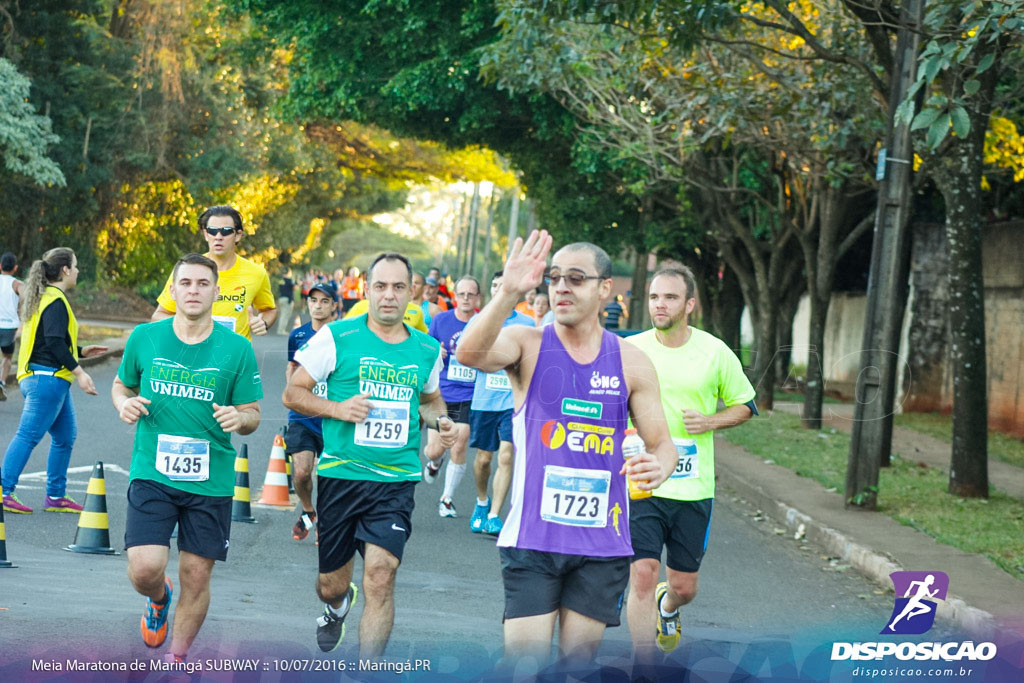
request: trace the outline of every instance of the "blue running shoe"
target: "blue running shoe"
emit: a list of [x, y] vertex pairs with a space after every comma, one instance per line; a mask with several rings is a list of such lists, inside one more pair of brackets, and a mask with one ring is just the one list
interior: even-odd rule
[[490, 507], [490, 503], [489, 499], [486, 505], [482, 505], [477, 503], [470, 519], [470, 528], [473, 533], [482, 533], [484, 526]]
[[499, 535], [502, 529], [503, 525], [501, 518], [496, 516], [497, 517], [489, 517], [484, 524], [483, 532], [487, 534], [496, 536]]

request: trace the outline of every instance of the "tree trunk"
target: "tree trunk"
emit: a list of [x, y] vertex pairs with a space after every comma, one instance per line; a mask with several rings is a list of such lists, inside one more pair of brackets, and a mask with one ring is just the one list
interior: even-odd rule
[[779, 304], [777, 299], [769, 293], [759, 293], [758, 316], [752, 321], [758, 329], [752, 375], [756, 393], [755, 400], [759, 411], [769, 411], [773, 409], [776, 380], [775, 359], [776, 350], [775, 346]]
[[776, 356], [776, 378], [780, 385], [784, 385], [789, 377], [792, 363], [793, 339], [793, 330], [795, 318], [803, 292], [803, 287], [791, 287], [786, 293], [784, 298], [779, 307], [779, 320], [776, 332], [777, 337], [776, 342], [777, 347]]
[[831, 292], [824, 296], [812, 297], [810, 304], [810, 318], [809, 325], [807, 377], [804, 401], [802, 412], [802, 424], [805, 428], [819, 430], [822, 426], [822, 406], [824, 395], [824, 381], [823, 354], [827, 315], [830, 304]]
[[739, 356], [741, 349], [741, 322], [744, 303], [737, 276], [729, 266], [724, 265], [719, 287], [713, 305], [711, 322], [713, 333], [725, 342], [727, 346]]
[[950, 360], [953, 376], [953, 439], [948, 491], [956, 496], [988, 498], [989, 492], [987, 457], [987, 380], [981, 226], [983, 206], [981, 192], [982, 150], [985, 122], [974, 119], [971, 133], [965, 137], [952, 139], [952, 149], [944, 158], [943, 167], [936, 172], [936, 180], [945, 200], [947, 249], [949, 260], [949, 276], [951, 348]]
[[632, 276], [630, 295], [628, 306], [628, 327], [632, 329], [646, 329], [647, 297], [646, 299], [648, 254], [644, 249], [634, 249], [633, 262], [634, 268]]

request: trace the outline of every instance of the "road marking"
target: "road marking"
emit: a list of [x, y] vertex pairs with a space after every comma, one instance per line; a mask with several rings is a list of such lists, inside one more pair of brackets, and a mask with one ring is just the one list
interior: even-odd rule
[[[46, 470], [35, 472], [21, 474], [20, 480], [44, 480], [48, 477]], [[115, 472], [120, 474], [129, 475], [128, 471], [115, 464], [104, 464], [104, 474], [111, 472]], [[86, 472], [91, 472], [95, 466], [92, 465], [72, 467], [67, 469], [67, 474], [81, 473]]]

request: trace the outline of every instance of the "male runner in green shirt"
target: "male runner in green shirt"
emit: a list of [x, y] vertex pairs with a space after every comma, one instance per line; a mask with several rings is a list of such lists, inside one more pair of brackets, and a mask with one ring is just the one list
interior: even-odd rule
[[[679, 607], [693, 601], [697, 591], [699, 567], [705, 551], [715, 488], [713, 431], [735, 426], [749, 419], [756, 411], [752, 400], [755, 393], [737, 357], [720, 339], [688, 325], [688, 319], [696, 304], [696, 284], [692, 272], [686, 267], [660, 269], [652, 278], [649, 295], [649, 310], [654, 328], [629, 339], [650, 357], [658, 374], [662, 404], [678, 457], [676, 469], [650, 498], [630, 501], [630, 526], [634, 555], [631, 567], [627, 617], [638, 660], [649, 661], [655, 656], [654, 645], [666, 653], [676, 648], [680, 638]], [[666, 582], [658, 583], [663, 547], [667, 547]], [[719, 398], [727, 407], [718, 411]]]
[[210, 598], [210, 581], [214, 560], [226, 560], [230, 529], [235, 453], [230, 441], [231, 433], [250, 434], [259, 426], [262, 385], [255, 355], [248, 339], [214, 323], [211, 312], [219, 291], [217, 263], [200, 254], [188, 254], [175, 263], [169, 289], [177, 308], [172, 318], [138, 326], [129, 337], [111, 394], [121, 420], [136, 427], [130, 471], [125, 539], [129, 564], [129, 577], [136, 590], [147, 597], [147, 608], [140, 624], [145, 645], [158, 648], [165, 640], [173, 584], [165, 574], [169, 553], [169, 540], [175, 524], [179, 524], [179, 599], [167, 661], [182, 662], [205, 618]]
[[[317, 642], [322, 651], [333, 651], [344, 637], [346, 617], [358, 593], [352, 580], [355, 552], [362, 554], [364, 567], [362, 585], [366, 600], [359, 630], [360, 658], [379, 657], [387, 644], [394, 620], [394, 579], [411, 531], [414, 486], [422, 478], [419, 454], [421, 423], [437, 428], [446, 449], [454, 445], [456, 432], [439, 389], [440, 347], [436, 340], [402, 322], [410, 296], [412, 270], [407, 258], [394, 252], [378, 255], [368, 271], [369, 315], [328, 323], [295, 353], [294, 360], [300, 365], [291, 376], [283, 397], [284, 406], [306, 415], [323, 417], [324, 448], [318, 466], [317, 517], [320, 534], [317, 594], [326, 605], [318, 621]], [[313, 390], [318, 382], [326, 382], [327, 397], [318, 397]]]

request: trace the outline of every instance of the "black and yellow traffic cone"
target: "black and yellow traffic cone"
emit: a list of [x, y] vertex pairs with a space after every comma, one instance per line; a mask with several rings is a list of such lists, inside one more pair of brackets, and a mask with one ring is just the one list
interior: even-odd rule
[[102, 461], [97, 461], [89, 481], [83, 509], [80, 515], [74, 543], [64, 549], [78, 553], [115, 555], [120, 554], [110, 546], [109, 525], [106, 503], [105, 481]]
[[[293, 464], [291, 455], [285, 452], [285, 466], [288, 485], [288, 490], [289, 494], [295, 493], [293, 482]], [[287, 426], [280, 428], [280, 434], [282, 438], [282, 443], [284, 443], [284, 437], [287, 431]]]
[[243, 444], [240, 452], [235, 461], [235, 469], [236, 477], [232, 507], [232, 521], [252, 523], [258, 522], [251, 514], [249, 479], [249, 465], [247, 445]]
[[6, 546], [5, 526], [3, 508], [0, 504], [0, 568], [17, 568], [14, 564], [7, 559]]

